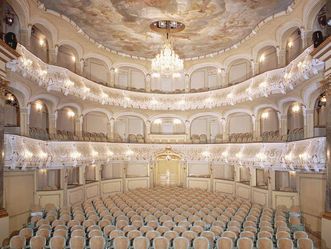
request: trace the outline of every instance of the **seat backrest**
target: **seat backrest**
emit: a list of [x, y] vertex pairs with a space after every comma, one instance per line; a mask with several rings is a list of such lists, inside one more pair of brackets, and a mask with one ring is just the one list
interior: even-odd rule
[[257, 242], [257, 248], [260, 249], [273, 249], [273, 243], [271, 239], [266, 237], [262, 237], [264, 238], [259, 238]]
[[129, 248], [129, 240], [128, 238], [123, 236], [120, 236], [115, 238], [113, 243], [114, 247], [114, 249], [125, 249]]
[[194, 249], [208, 249], [209, 247], [209, 242], [207, 238], [203, 237], [198, 237], [194, 239], [193, 244]]
[[176, 237], [173, 242], [173, 245], [174, 249], [187, 249], [189, 248], [189, 244], [190, 244], [189, 240], [183, 237]]
[[85, 238], [81, 236], [72, 236], [72, 234], [69, 242], [70, 248], [71, 249], [84, 249], [85, 247]]
[[52, 237], [51, 238], [49, 244], [50, 245], [50, 249], [64, 249], [65, 247], [65, 238], [61, 236], [54, 236]]
[[148, 239], [148, 238], [141, 236], [137, 237], [136, 237], [133, 242], [133, 248], [136, 249], [148, 249], [150, 244], [149, 240]]
[[153, 244], [153, 248], [158, 249], [168, 249], [169, 247], [169, 240], [167, 238], [163, 237], [156, 237], [155, 239], [154, 237]]
[[313, 241], [311, 239], [307, 238], [299, 238], [297, 242], [297, 247], [300, 249], [312, 249], [314, 248], [313, 243]]
[[279, 249], [293, 249], [293, 243], [291, 239], [287, 238], [281, 238], [277, 240], [277, 245]]
[[227, 237], [220, 237], [217, 241], [216, 247], [218, 248], [216, 249], [232, 249], [233, 247], [233, 240], [231, 238]]
[[46, 238], [41, 236], [35, 236], [30, 239], [30, 243], [29, 244], [31, 249], [43, 249], [46, 245]]
[[30, 228], [24, 228], [20, 230], [19, 235], [25, 237], [26, 240], [28, 240], [32, 237], [33, 233], [33, 230]]
[[272, 234], [268, 231], [260, 231], [258, 234], [258, 238], [267, 238], [271, 239], [272, 238]]
[[26, 241], [25, 237], [20, 235], [15, 235], [17, 236], [13, 236], [10, 240], [10, 248], [15, 249], [23, 249], [25, 247]]
[[238, 249], [252, 249], [253, 247], [253, 240], [249, 238], [245, 237], [241, 237], [243, 238], [239, 238], [237, 242], [237, 245]]
[[308, 234], [304, 231], [297, 231], [295, 232], [294, 233], [294, 239], [299, 240], [297, 239], [304, 238], [308, 238]]
[[104, 237], [100, 236], [96, 236], [91, 238], [90, 239], [90, 243], [89, 241], [90, 249], [104, 249], [105, 245], [105, 241]]

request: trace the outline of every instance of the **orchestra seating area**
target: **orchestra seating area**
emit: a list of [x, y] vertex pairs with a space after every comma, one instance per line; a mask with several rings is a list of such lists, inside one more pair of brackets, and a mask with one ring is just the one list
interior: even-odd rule
[[52, 204], [47, 204], [42, 210], [35, 209], [28, 224], [9, 240], [9, 248], [26, 248], [37, 249], [42, 248], [61, 249], [70, 247], [75, 249], [82, 248], [100, 249], [107, 248], [123, 249], [130, 248], [145, 249], [149, 248], [164, 249], [168, 248], [181, 249], [195, 248], [202, 249], [214, 248], [223, 249], [250, 249], [254, 248], [265, 249], [277, 248], [282, 249], [310, 249], [314, 248], [313, 242], [304, 230], [300, 211], [296, 206], [289, 209], [283, 206], [278, 206], [275, 210], [252, 203], [246, 200], [223, 194], [207, 192], [199, 189], [188, 189], [177, 187], [159, 187], [151, 189], [137, 189], [133, 191], [86, 201], [81, 204], [68, 207], [57, 208]]

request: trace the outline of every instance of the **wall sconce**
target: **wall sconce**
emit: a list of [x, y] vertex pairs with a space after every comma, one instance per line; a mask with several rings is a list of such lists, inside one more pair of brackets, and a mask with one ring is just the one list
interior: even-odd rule
[[174, 119], [173, 120], [173, 124], [176, 125], [181, 124], [181, 120], [180, 120], [176, 118]]
[[300, 111], [301, 107], [298, 103], [297, 103], [293, 105], [291, 110], [292, 110], [293, 113], [298, 113]]
[[289, 41], [287, 45], [289, 47], [287, 48], [292, 48], [294, 44], [293, 45], [293, 41]]
[[153, 122], [156, 124], [162, 124], [162, 119], [157, 119]]
[[322, 103], [326, 103], [327, 100], [325, 95], [323, 95], [320, 99], [320, 100]]
[[15, 21], [14, 17], [14, 13], [13, 13], [9, 10], [8, 9], [5, 15], [5, 18], [4, 19], [6, 24], [10, 26], [12, 26], [14, 23], [14, 19]]
[[67, 115], [70, 119], [71, 118], [75, 117], [75, 112], [70, 109], [67, 111]]
[[39, 45], [42, 47], [44, 47], [46, 44], [46, 42], [44, 38], [40, 37], [38, 43], [39, 41]]
[[269, 113], [270, 112], [266, 111], [262, 113], [261, 116], [262, 119], [265, 120], [269, 118]]
[[42, 111], [43, 107], [43, 104], [41, 102], [37, 102], [36, 101], [35, 106], [36, 111]]
[[265, 60], [265, 55], [263, 53], [260, 57], [259, 61], [262, 62], [266, 61]]
[[72, 62], [76, 62], [76, 58], [73, 54], [71, 57]]

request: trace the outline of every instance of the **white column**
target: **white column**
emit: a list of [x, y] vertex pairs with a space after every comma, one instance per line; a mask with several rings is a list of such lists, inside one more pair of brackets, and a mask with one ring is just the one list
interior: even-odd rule
[[151, 132], [151, 121], [149, 120], [147, 120], [145, 126], [145, 141], [146, 143], [150, 141], [149, 136]]
[[20, 108], [20, 125], [21, 135], [24, 136], [29, 136], [29, 116], [30, 110], [29, 112], [30, 107], [30, 104], [28, 104], [28, 107], [24, 107]]
[[252, 136], [253, 134], [253, 139], [256, 140], [257, 138], [257, 129], [256, 122], [256, 118], [254, 114], [251, 115], [252, 119], [253, 128], [253, 132]]
[[287, 115], [282, 114], [278, 115], [280, 116], [280, 134], [282, 135], [286, 135], [287, 137]]
[[278, 62], [278, 67], [284, 67], [286, 64], [286, 49], [282, 48], [281, 49], [278, 45], [276, 49]]
[[185, 130], [186, 138], [186, 142], [191, 142], [190, 131], [190, 127], [191, 125], [188, 119], [187, 121], [186, 119], [185, 124]]
[[82, 58], [79, 60], [79, 72], [76, 72], [79, 74], [85, 77], [87, 76], [85, 75], [84, 74], [85, 60], [86, 59]]
[[115, 86], [115, 80], [116, 76], [115, 78], [116, 73], [115, 72], [115, 68], [111, 68], [110, 71], [110, 86], [113, 87]]
[[190, 75], [186, 73], [185, 76], [185, 92], [190, 92]]
[[225, 118], [221, 118], [222, 133], [223, 137], [223, 142], [228, 141], [229, 137], [228, 130], [227, 132], [226, 122]]
[[57, 65], [57, 61], [58, 49], [58, 45], [54, 45], [56, 46], [54, 48], [50, 48], [48, 51], [49, 55], [49, 64], [56, 65]]
[[109, 121], [107, 125], [107, 135], [108, 139], [112, 140], [113, 142], [114, 136], [114, 129], [115, 119], [112, 117]]
[[226, 75], [226, 71], [225, 68], [221, 68], [220, 71], [219, 75], [220, 73], [221, 82], [220, 87], [225, 87], [229, 84], [228, 83]]
[[52, 114], [49, 114], [49, 134], [55, 134], [56, 132], [56, 121], [57, 117], [56, 113]]
[[210, 175], [210, 191], [213, 192], [214, 192], [213, 185], [214, 187], [214, 172], [213, 172], [214, 170], [212, 166], [212, 164], [210, 161], [208, 164]]
[[82, 133], [83, 129], [83, 115], [80, 115], [82, 116], [76, 118], [75, 127], [75, 135], [79, 137], [80, 138], [82, 137], [83, 131]]
[[252, 167], [249, 168], [250, 176], [250, 186], [255, 187], [257, 185], [257, 181], [256, 168]]
[[149, 72], [146, 76], [146, 88], [145, 86], [146, 92], [150, 92], [151, 90], [151, 75]]
[[306, 119], [305, 130], [305, 138], [309, 138], [314, 136], [314, 109], [307, 109], [306, 112], [306, 116], [305, 114]]
[[259, 66], [258, 62], [257, 62], [253, 59], [251, 59], [251, 63], [252, 73], [253, 76], [258, 74], [259, 72]]

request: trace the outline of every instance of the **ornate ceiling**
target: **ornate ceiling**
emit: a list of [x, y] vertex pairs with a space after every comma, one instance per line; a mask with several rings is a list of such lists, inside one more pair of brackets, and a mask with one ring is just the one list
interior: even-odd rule
[[183, 22], [186, 26], [185, 30], [174, 35], [175, 50], [183, 57], [194, 57], [215, 52], [229, 47], [246, 37], [255, 27], [262, 20], [274, 14], [287, 9], [293, 0], [168, 0], [51, 0], [40, 0], [46, 8], [51, 9], [70, 18], [86, 33], [96, 41], [113, 50], [131, 55], [151, 58], [157, 53], [164, 38], [159, 34], [151, 31], [149, 26], [152, 21], [164, 19], [177, 20]]

